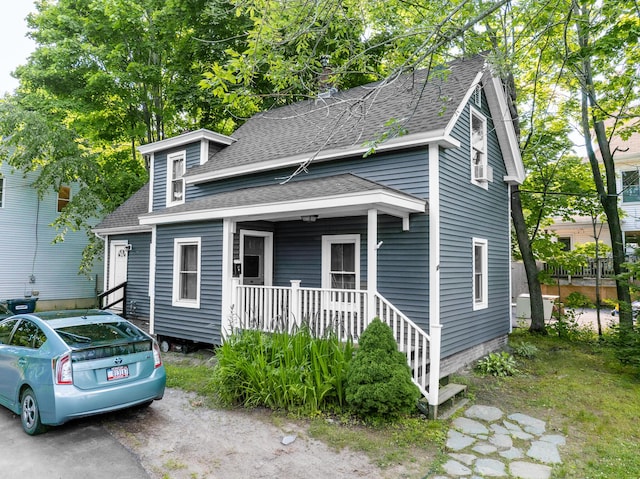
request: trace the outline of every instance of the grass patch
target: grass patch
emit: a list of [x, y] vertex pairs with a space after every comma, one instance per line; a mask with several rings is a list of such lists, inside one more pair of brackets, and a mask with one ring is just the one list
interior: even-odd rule
[[489, 376], [481, 378], [471, 375], [467, 377], [478, 403], [500, 406], [505, 411], [526, 413], [548, 421], [549, 429], [558, 431], [567, 436], [567, 444], [561, 451], [563, 464], [554, 468], [554, 478], [603, 478], [640, 477], [640, 457], [637, 446], [640, 440], [640, 379], [637, 370], [620, 364], [611, 349], [595, 341], [569, 342], [553, 337], [541, 337], [522, 332], [512, 334], [511, 342], [525, 341], [535, 346], [538, 351], [533, 358], [519, 358], [518, 362], [521, 375], [499, 378]]

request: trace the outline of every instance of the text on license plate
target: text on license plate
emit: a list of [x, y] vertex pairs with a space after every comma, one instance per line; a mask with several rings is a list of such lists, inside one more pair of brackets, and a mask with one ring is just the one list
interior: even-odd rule
[[120, 379], [125, 378], [129, 376], [129, 369], [127, 365], [117, 366], [107, 369], [107, 380], [111, 381], [112, 380]]

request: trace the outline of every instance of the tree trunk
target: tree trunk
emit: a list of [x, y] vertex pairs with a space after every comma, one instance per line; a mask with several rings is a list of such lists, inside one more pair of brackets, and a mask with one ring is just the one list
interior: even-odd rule
[[[589, 30], [583, 26], [588, 24], [589, 13], [586, 6], [574, 4], [574, 10], [577, 18], [576, 25], [581, 53], [581, 66], [579, 75], [581, 90], [581, 121], [587, 154], [592, 170], [597, 191], [606, 216], [610, 232], [614, 272], [616, 276], [616, 289], [620, 312], [620, 324], [621, 328], [629, 329], [633, 327], [633, 322], [631, 306], [631, 298], [628, 280], [622, 278], [621, 274], [626, 273], [625, 262], [625, 250], [618, 208], [618, 199], [616, 183], [615, 165], [603, 123], [597, 119], [593, 112], [599, 110], [594, 81], [592, 63], [589, 55], [590, 43]], [[602, 178], [599, 166], [599, 162], [591, 143], [591, 124], [597, 141], [600, 152], [601, 160], [605, 170], [606, 185]]]
[[521, 203], [519, 187], [517, 185], [512, 187], [511, 202], [511, 214], [518, 243], [525, 269], [529, 291], [531, 320], [529, 331], [542, 334], [547, 334], [544, 321], [544, 309], [541, 286], [538, 276], [538, 270], [529, 239], [526, 225]]
[[[519, 186], [513, 185], [511, 195], [511, 215], [518, 244], [521, 254], [526, 274], [530, 300], [530, 311], [531, 323], [528, 331], [545, 335], [547, 334], [544, 321], [544, 309], [541, 286], [538, 275], [539, 273], [529, 238], [521, 201]], [[514, 75], [510, 73], [503, 78], [504, 84], [507, 95], [507, 100], [516, 135], [520, 144], [521, 129], [515, 101], [517, 96]]]

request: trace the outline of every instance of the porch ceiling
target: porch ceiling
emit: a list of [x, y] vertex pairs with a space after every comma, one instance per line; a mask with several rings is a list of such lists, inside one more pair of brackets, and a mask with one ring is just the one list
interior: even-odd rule
[[369, 209], [377, 209], [379, 212], [405, 218], [411, 213], [426, 213], [426, 200], [351, 174], [333, 176], [306, 180], [291, 181], [285, 184], [281, 184], [249, 188], [222, 193], [192, 201], [182, 205], [140, 216], [140, 224], [163, 224], [214, 219], [235, 218], [245, 220], [257, 220], [280, 221], [300, 219], [302, 215], [317, 215], [321, 218], [365, 215]]

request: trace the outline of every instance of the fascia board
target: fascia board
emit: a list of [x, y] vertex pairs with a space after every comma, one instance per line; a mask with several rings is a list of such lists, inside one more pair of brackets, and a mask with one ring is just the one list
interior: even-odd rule
[[139, 146], [137, 149], [143, 155], [159, 151], [173, 148], [204, 139], [228, 146], [238, 140], [228, 136], [219, 134], [206, 129], [200, 129], [195, 131], [167, 139]]
[[[304, 154], [262, 162], [258, 164], [253, 163], [236, 167], [222, 169], [190, 176], [186, 174], [185, 179], [187, 184], [196, 184], [265, 171], [292, 166], [296, 166], [311, 161], [324, 161], [362, 155], [370, 149], [365, 146], [359, 147], [321, 151], [314, 155]], [[461, 143], [449, 134], [444, 134], [443, 130], [437, 130], [423, 133], [403, 136], [385, 142], [376, 147], [376, 153], [397, 150], [407, 148], [425, 146], [433, 143], [437, 143], [444, 148], [459, 148]]]
[[250, 216], [254, 217], [262, 215], [275, 215], [289, 213], [297, 213], [312, 212], [318, 210], [338, 209], [348, 207], [380, 206], [388, 211], [401, 211], [407, 213], [424, 213], [426, 208], [426, 201], [418, 198], [410, 198], [391, 192], [379, 190], [361, 193], [303, 200], [272, 203], [266, 203], [258, 205], [249, 205], [230, 208], [223, 208], [149, 216], [140, 218], [140, 224], [164, 224]]
[[451, 135], [454, 127], [469, 101], [471, 97], [474, 92], [476, 87], [480, 82], [484, 74], [484, 70], [477, 73], [477, 74], [462, 100], [454, 112], [447, 125], [444, 130], [446, 135]]
[[151, 232], [152, 228], [150, 226], [142, 225], [135, 226], [122, 227], [106, 228], [94, 228], [90, 231], [101, 236], [108, 235], [114, 235], [132, 233], [138, 233]]
[[520, 152], [519, 144], [516, 137], [515, 130], [503, 88], [500, 79], [494, 76], [487, 70], [488, 78], [486, 82], [487, 88], [486, 92], [489, 106], [505, 163], [510, 174], [505, 177], [505, 181], [509, 181], [519, 184], [523, 183], [526, 175]]

